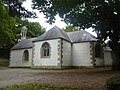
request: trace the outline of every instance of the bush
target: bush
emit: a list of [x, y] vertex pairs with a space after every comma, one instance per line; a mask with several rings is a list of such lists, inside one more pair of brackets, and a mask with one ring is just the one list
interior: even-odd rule
[[10, 50], [9, 49], [1, 48], [0, 49], [0, 57], [8, 59], [10, 54]]
[[106, 89], [109, 90], [120, 90], [120, 77], [113, 77], [109, 79], [108, 79], [106, 83]]

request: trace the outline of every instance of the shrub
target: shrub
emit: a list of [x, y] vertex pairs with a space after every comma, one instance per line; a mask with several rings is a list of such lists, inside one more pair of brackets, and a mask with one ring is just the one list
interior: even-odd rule
[[109, 79], [108, 79], [106, 83], [106, 89], [109, 90], [120, 90], [120, 77], [113, 77]]

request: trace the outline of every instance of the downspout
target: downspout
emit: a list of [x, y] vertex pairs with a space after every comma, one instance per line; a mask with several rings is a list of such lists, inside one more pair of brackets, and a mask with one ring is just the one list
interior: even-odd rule
[[71, 43], [71, 67], [73, 67], [73, 43]]
[[33, 42], [32, 53], [32, 57], [31, 64], [31, 68], [35, 67], [34, 66], [33, 62], [35, 61], [33, 61], [34, 57], [35, 52], [34, 54], [35, 51], [35, 44]]
[[60, 66], [62, 70], [62, 61], [63, 63], [62, 59], [63, 57], [62, 52], [63, 54], [62, 47], [62, 37], [61, 40], [61, 57]]
[[94, 41], [92, 46], [93, 50], [93, 67], [95, 67], [96, 66], [95, 61], [96, 63], [95, 56], [95, 43]]

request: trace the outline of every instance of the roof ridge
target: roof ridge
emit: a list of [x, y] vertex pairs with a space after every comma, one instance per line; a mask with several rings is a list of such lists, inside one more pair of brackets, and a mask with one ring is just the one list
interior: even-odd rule
[[41, 35], [43, 36], [39, 37], [35, 40], [33, 41], [40, 41], [53, 39], [62, 38], [68, 41], [70, 41], [70, 39], [66, 32], [63, 31], [63, 30], [56, 26], [55, 26], [43, 34]]
[[68, 35], [66, 34], [68, 33], [58, 27], [57, 29], [58, 29], [60, 34], [62, 34], [65, 38], [66, 36], [70, 39]]

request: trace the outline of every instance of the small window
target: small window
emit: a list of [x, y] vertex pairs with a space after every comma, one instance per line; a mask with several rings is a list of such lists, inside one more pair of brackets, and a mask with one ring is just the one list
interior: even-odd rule
[[23, 56], [23, 60], [25, 61], [29, 61], [29, 54], [28, 50], [25, 50]]
[[45, 42], [45, 44], [44, 42], [41, 49], [43, 49], [41, 51], [42, 55], [41, 56], [45, 58], [48, 57], [50, 57], [50, 47], [49, 43]]

